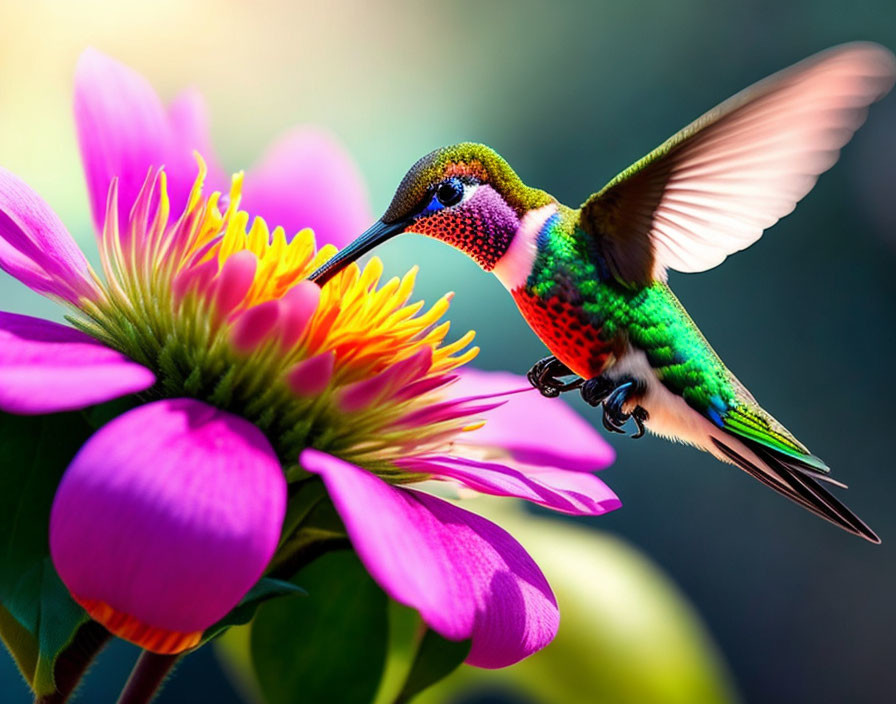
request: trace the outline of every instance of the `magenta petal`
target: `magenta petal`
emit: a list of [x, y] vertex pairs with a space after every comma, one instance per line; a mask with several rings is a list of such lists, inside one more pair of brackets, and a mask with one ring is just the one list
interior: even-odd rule
[[219, 263], [216, 258], [205, 261], [200, 264], [181, 270], [174, 278], [172, 289], [176, 301], [180, 302], [190, 292], [206, 292], [210, 290], [214, 280], [219, 272]]
[[[473, 445], [506, 449], [517, 461], [533, 465], [544, 465], [579, 471], [595, 471], [609, 466], [615, 459], [614, 451], [593, 427], [560, 399], [545, 398], [533, 390], [509, 396], [507, 403], [490, 411], [484, 416], [487, 422], [482, 428], [464, 435], [463, 441]], [[524, 377], [502, 372], [484, 372], [467, 367], [457, 370], [461, 380], [452, 388], [452, 395], [483, 394], [514, 390], [530, 386]]]
[[[170, 399], [147, 404], [121, 415], [96, 432], [79, 451], [61, 480], [50, 515], [50, 545], [52, 558], [62, 580], [81, 604], [106, 606], [149, 629], [147, 634], [130, 638], [145, 647], [162, 632], [194, 633], [210, 626], [230, 611], [261, 576], [278, 543], [286, 504], [286, 484], [279, 462], [264, 435], [250, 422], [192, 399]], [[88, 609], [95, 618], [103, 609]]]
[[280, 300], [281, 308], [281, 318], [280, 323], [281, 343], [284, 349], [290, 349], [301, 338], [318, 307], [321, 293], [320, 287], [308, 280], [302, 280], [288, 290]]
[[[360, 411], [372, 405], [376, 401], [386, 396], [394, 396], [410, 382], [419, 377], [429, 370], [432, 364], [432, 351], [430, 347], [425, 347], [416, 353], [405, 359], [395, 363], [376, 375], [349, 385], [340, 390], [339, 399], [339, 407], [343, 412], [352, 413]], [[408, 424], [416, 423], [418, 421], [412, 420]]]
[[[229, 180], [226, 174], [220, 166], [211, 141], [208, 110], [206, 102], [198, 90], [190, 88], [180, 93], [168, 106], [168, 115], [179, 162], [182, 166], [177, 170], [185, 172], [185, 176], [191, 179], [195, 178], [197, 168], [194, 152], [198, 152], [203, 157], [208, 170], [205, 183], [205, 192], [217, 191], [228, 192]], [[168, 169], [173, 164], [167, 163]]]
[[383, 396], [390, 380], [386, 373], [381, 373], [375, 376], [358, 381], [341, 388], [337, 397], [338, 407], [343, 413], [357, 413], [370, 407], [374, 401]]
[[286, 379], [291, 390], [299, 397], [310, 397], [315, 396], [323, 392], [329, 384], [332, 376], [335, 360], [335, 353], [331, 350], [314, 356], [297, 363], [287, 372]]
[[0, 410], [23, 415], [50, 413], [81, 408], [144, 390], [154, 384], [155, 378], [151, 371], [75, 329], [41, 319], [8, 313], [0, 313]]
[[232, 345], [242, 353], [248, 354], [263, 342], [277, 323], [280, 313], [280, 302], [276, 300], [269, 300], [243, 311], [238, 315], [232, 325], [230, 336]]
[[520, 545], [504, 530], [480, 517], [437, 498], [417, 491], [394, 487], [358, 467], [315, 450], [305, 450], [299, 459], [304, 469], [321, 475], [354, 547], [369, 572], [392, 598], [419, 610], [426, 623], [446, 638], [457, 640], [472, 638], [472, 649], [466, 661], [479, 667], [496, 668], [511, 665], [548, 644], [556, 634], [559, 618], [556, 601], [541, 571]]
[[241, 205], [249, 213], [263, 217], [271, 228], [283, 226], [289, 239], [299, 230], [309, 227], [315, 231], [318, 247], [328, 243], [341, 247], [353, 239], [370, 224], [371, 217], [367, 194], [357, 167], [342, 145], [330, 134], [315, 128], [305, 127], [292, 130], [281, 137], [271, 146], [256, 166], [246, 174]]
[[441, 375], [430, 377], [412, 383], [400, 390], [395, 394], [394, 399], [404, 401], [429, 392], [441, 387], [448, 385], [457, 380], [457, 376], [452, 374]]
[[425, 426], [465, 417], [484, 414], [504, 404], [505, 401], [493, 401], [486, 403], [475, 403], [476, 398], [466, 398], [453, 401], [438, 403], [413, 411], [402, 418], [397, 423], [398, 427]]
[[223, 315], [228, 314], [241, 303], [250, 290], [257, 270], [258, 260], [255, 254], [248, 250], [241, 250], [229, 256], [222, 266], [218, 276], [215, 280], [213, 298], [217, 311]]
[[85, 257], [59, 218], [37, 194], [15, 175], [0, 166], [0, 268], [39, 293], [59, 297], [77, 305], [80, 296], [90, 296], [94, 289]]
[[552, 469], [525, 471], [495, 463], [445, 456], [425, 458], [413, 458], [395, 463], [411, 471], [426, 473], [441, 478], [453, 479], [477, 491], [488, 494], [521, 498], [557, 511], [575, 515], [600, 515], [621, 507], [621, 502], [612, 490], [594, 475], [584, 472]]
[[98, 231], [102, 231], [109, 187], [113, 178], [118, 177], [118, 216], [121, 223], [125, 222], [151, 167], [165, 167], [172, 213], [179, 214], [185, 205], [197, 171], [191, 152], [196, 146], [196, 114], [187, 114], [184, 105], [175, 105], [173, 116], [179, 129], [187, 128], [181, 134], [175, 133], [168, 113], [148, 81], [129, 67], [93, 49], [88, 49], [81, 56], [76, 67], [74, 108], [80, 148], [86, 177], [94, 222]]

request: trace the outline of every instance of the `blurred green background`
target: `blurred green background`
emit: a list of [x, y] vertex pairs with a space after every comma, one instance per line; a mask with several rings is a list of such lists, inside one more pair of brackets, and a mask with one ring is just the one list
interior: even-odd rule
[[[86, 250], [94, 247], [71, 115], [72, 74], [78, 53], [89, 44], [113, 55], [145, 74], [166, 99], [188, 84], [197, 86], [210, 102], [214, 140], [227, 168], [247, 168], [277, 133], [295, 122], [326, 125], [344, 140], [368, 181], [374, 211], [382, 211], [404, 170], [425, 151], [466, 138], [490, 144], [507, 158], [525, 180], [574, 205], [708, 107], [765, 75], [837, 42], [870, 38], [896, 49], [896, 5], [892, 1], [678, 2], [253, 2], [159, 0], [143, 4], [107, 1], [0, 2], [0, 161], [44, 195]], [[659, 440], [612, 439], [620, 458], [603, 476], [624, 500], [623, 510], [582, 523], [622, 537], [648, 554], [688, 596], [727, 660], [736, 689], [750, 702], [890, 702], [896, 687], [892, 656], [896, 642], [896, 522], [892, 441], [896, 310], [896, 95], [878, 105], [834, 168], [796, 210], [754, 247], [701, 276], [672, 274], [670, 283], [722, 357], [770, 411], [782, 420], [851, 486], [847, 501], [884, 539], [878, 548], [837, 530], [706, 455]], [[449, 288], [458, 292], [450, 316], [457, 327], [479, 329], [480, 367], [524, 372], [544, 351], [498, 282], [462, 256], [432, 241], [398, 237], [380, 251], [391, 273], [422, 263], [418, 294], [430, 300]], [[208, 648], [188, 659], [158, 701], [239, 701]], [[119, 644], [99, 663], [83, 701], [108, 701], [122, 683], [134, 650]], [[4, 276], [0, 278], [1, 309], [58, 317], [58, 309]], [[9, 660], [0, 658], [0, 700], [29, 701]], [[500, 687], [462, 701], [519, 701]]]

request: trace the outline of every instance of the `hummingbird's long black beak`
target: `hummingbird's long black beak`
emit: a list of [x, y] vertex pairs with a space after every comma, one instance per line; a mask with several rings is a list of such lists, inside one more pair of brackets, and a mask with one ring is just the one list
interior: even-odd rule
[[347, 266], [377, 246], [403, 231], [409, 220], [402, 220], [388, 224], [379, 219], [367, 230], [314, 272], [308, 279], [322, 287], [334, 276]]

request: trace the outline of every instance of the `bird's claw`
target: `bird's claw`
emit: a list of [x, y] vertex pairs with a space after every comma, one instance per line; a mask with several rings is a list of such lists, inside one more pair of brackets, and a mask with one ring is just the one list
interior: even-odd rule
[[579, 388], [585, 381], [579, 377], [570, 382], [561, 382], [560, 377], [568, 376], [574, 373], [554, 356], [549, 356], [537, 362], [527, 373], [527, 378], [534, 388], [538, 389], [543, 396], [553, 398], [564, 392]]
[[574, 374], [569, 368], [554, 356], [549, 356], [538, 361], [527, 373], [527, 379], [543, 396], [553, 398], [564, 392], [580, 388], [582, 397], [591, 406], [603, 405], [602, 423], [608, 431], [625, 434], [624, 426], [631, 418], [636, 426], [636, 431], [631, 437], [635, 439], [642, 437], [645, 433], [645, 422], [650, 416], [642, 406], [637, 405], [629, 412], [624, 412], [623, 407], [630, 398], [642, 394], [644, 390], [643, 383], [630, 377], [615, 380], [603, 375], [586, 380], [578, 377], [571, 382], [564, 382], [560, 378]]
[[644, 436], [645, 432], [645, 427], [644, 422], [649, 419], [649, 414], [642, 406], [638, 405], [632, 409], [631, 416], [638, 430], [630, 436], [633, 439], [638, 439]]
[[631, 412], [624, 412], [623, 407], [632, 396], [643, 394], [643, 384], [632, 378], [619, 379], [614, 381], [605, 376], [599, 376], [584, 382], [581, 393], [584, 400], [592, 406], [603, 405], [603, 413], [602, 422], [607, 431], [625, 434], [624, 426], [630, 418], [634, 420], [637, 430], [631, 437], [635, 439], [642, 437], [645, 433], [644, 423], [649, 417], [648, 413], [641, 405], [636, 405]]
[[584, 401], [590, 405], [595, 407], [605, 402], [616, 387], [616, 383], [607, 376], [602, 375], [588, 380], [583, 383], [581, 389], [581, 394]]

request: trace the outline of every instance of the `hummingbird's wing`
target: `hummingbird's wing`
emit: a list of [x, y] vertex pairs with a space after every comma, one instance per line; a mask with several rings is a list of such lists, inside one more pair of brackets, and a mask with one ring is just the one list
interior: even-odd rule
[[759, 239], [763, 231], [794, 209], [796, 203], [810, 191], [820, 174], [835, 164], [839, 151], [865, 119], [867, 106], [887, 93], [896, 79], [896, 57], [886, 49], [873, 43], [850, 43], [819, 53], [748, 88], [703, 115], [618, 176], [582, 205], [581, 224], [593, 237], [601, 255], [619, 282], [642, 285], [664, 277], [667, 268], [685, 272], [705, 271]]

